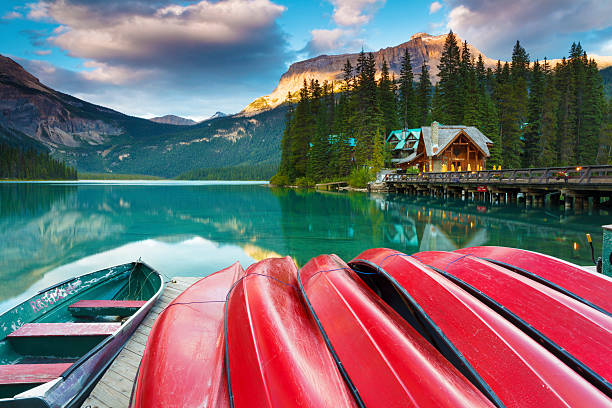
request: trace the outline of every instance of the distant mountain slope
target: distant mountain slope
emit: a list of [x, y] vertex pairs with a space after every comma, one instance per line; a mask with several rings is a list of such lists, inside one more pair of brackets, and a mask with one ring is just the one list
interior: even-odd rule
[[10, 58], [0, 56], [0, 140], [12, 145], [50, 151], [54, 157], [63, 159], [80, 171], [148, 174], [165, 177], [172, 177], [195, 168], [220, 167], [266, 163], [278, 163], [280, 159], [280, 141], [283, 130], [286, 111], [284, 107], [249, 118], [226, 116], [219, 112], [210, 120], [190, 126], [180, 126], [159, 123], [126, 115], [107, 108], [95, 105], [56, 91], [46, 86]]
[[191, 126], [175, 126], [173, 131], [144, 139], [137, 139], [121, 136], [108, 143], [95, 146], [67, 147], [56, 151], [54, 154], [75, 165], [82, 172], [106, 172], [154, 175], [164, 177], [173, 177], [196, 168], [224, 167], [270, 163], [277, 164], [280, 160], [280, 142], [285, 123], [286, 107], [281, 107], [250, 117], [228, 117], [204, 122]]
[[[335, 88], [339, 90], [343, 74], [342, 68], [348, 59], [355, 68], [359, 53], [332, 55], [322, 55], [292, 64], [287, 71], [281, 77], [277, 86], [271, 94], [259, 98], [250, 103], [240, 114], [248, 116], [264, 110], [273, 108], [285, 102], [289, 91], [294, 95], [303, 85], [304, 80], [318, 79], [321, 83], [326, 80], [330, 82], [336, 81]], [[373, 53], [377, 67], [377, 76], [380, 75], [383, 58], [388, 63], [391, 74], [398, 78], [400, 74], [400, 68], [405, 49], [409, 51], [415, 80], [418, 80], [423, 62], [428, 64], [432, 81], [437, 82], [438, 67], [447, 35], [434, 36], [424, 33], [418, 33], [411, 36], [410, 40], [397, 46], [385, 48]], [[471, 53], [476, 59], [481, 53], [486, 67], [496, 67], [497, 61], [486, 56], [479, 50], [467, 42]], [[612, 65], [612, 57], [593, 56], [601, 69]], [[561, 60], [549, 60], [552, 67]], [[456, 35], [458, 42], [462, 43], [463, 39]], [[507, 50], [510, 56], [511, 50]]]
[[136, 138], [166, 132], [172, 129], [165, 125], [159, 125], [143, 119], [131, 117], [107, 108], [95, 105], [56, 91], [42, 84], [38, 80], [10, 58], [0, 56], [0, 126], [11, 131], [17, 131], [34, 139], [53, 150], [57, 148], [100, 144], [105, 143], [120, 135], [129, 134]]
[[150, 118], [149, 120], [157, 123], [174, 125], [187, 126], [194, 125], [198, 122], [192, 120], [173, 115], [165, 115], [165, 116]]

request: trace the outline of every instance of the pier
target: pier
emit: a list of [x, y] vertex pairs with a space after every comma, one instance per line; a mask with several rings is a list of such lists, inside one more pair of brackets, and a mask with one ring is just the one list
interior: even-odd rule
[[176, 277], [166, 285], [160, 297], [137, 329], [126, 343], [121, 351], [82, 405], [82, 408], [128, 408], [132, 390], [135, 384], [138, 370], [144, 351], [148, 336], [156, 319], [169, 303], [190, 286], [202, 277]]
[[475, 171], [425, 173], [413, 174], [388, 174], [384, 180], [385, 190], [418, 195], [428, 195], [436, 197], [464, 198], [473, 200], [506, 203], [517, 203], [520, 194], [526, 206], [545, 206], [547, 197], [551, 206], [563, 204], [567, 208], [581, 209], [591, 205], [596, 209], [604, 198], [612, 199], [612, 166], [608, 165], [592, 166], [540, 168]]

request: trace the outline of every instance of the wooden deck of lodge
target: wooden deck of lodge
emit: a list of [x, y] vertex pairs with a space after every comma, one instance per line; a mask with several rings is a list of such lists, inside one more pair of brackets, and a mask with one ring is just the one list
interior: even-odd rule
[[128, 407], [133, 386], [135, 384], [138, 368], [143, 355], [148, 336], [155, 320], [168, 304], [191, 285], [202, 277], [178, 277], [167, 283], [163, 293], [141, 324], [127, 342], [117, 357], [94, 388], [89, 396], [82, 405], [82, 408], [119, 408]]

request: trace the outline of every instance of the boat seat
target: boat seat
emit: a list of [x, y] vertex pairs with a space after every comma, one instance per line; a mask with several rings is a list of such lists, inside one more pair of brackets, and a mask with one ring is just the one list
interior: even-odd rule
[[68, 309], [73, 316], [78, 317], [116, 316], [125, 317], [130, 316], [146, 303], [146, 301], [120, 300], [81, 300], [69, 306]]
[[0, 365], [0, 397], [3, 398], [9, 397], [25, 391], [36, 386], [53, 380], [57, 378], [70, 367], [73, 363], [55, 363], [51, 364], [22, 364]]
[[7, 337], [12, 347], [20, 354], [33, 356], [50, 355], [58, 357], [80, 357], [86, 353], [105, 338], [112, 334], [121, 327], [121, 323], [30, 323], [22, 326]]

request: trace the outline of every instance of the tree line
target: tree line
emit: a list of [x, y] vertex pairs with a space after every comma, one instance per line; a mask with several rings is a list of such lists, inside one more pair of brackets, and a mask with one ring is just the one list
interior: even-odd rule
[[52, 179], [77, 180], [77, 171], [73, 168], [67, 165], [62, 161], [51, 158], [48, 152], [40, 152], [30, 149], [25, 149], [14, 147], [4, 143], [0, 143], [0, 179], [50, 180]]
[[278, 168], [278, 162], [276, 163], [269, 163], [250, 165], [245, 165], [226, 167], [204, 168], [200, 168], [189, 171], [182, 174], [177, 178], [180, 180], [268, 180], [274, 175]]
[[569, 55], [553, 67], [547, 59], [531, 61], [529, 55], [517, 40], [509, 63], [498, 61], [496, 68], [486, 68], [482, 55], [473, 56], [467, 42], [460, 45], [452, 31], [447, 36], [441, 57], [437, 84], [433, 86], [427, 63], [423, 63], [416, 79], [407, 48], [402, 56], [399, 79], [390, 74], [387, 62], [383, 58], [380, 76], [376, 80], [376, 63], [372, 53], [360, 52], [355, 68], [347, 58], [338, 94], [334, 92], [338, 84], [314, 80], [306, 81], [297, 95], [288, 94], [287, 101], [291, 106], [286, 116], [286, 125], [281, 143], [281, 163], [278, 171], [271, 181], [275, 184], [309, 184], [326, 180], [342, 179], [365, 169], [375, 170], [389, 164], [390, 153], [385, 143], [386, 136], [393, 130], [429, 126], [434, 120], [443, 124], [475, 126], [494, 142], [487, 165], [507, 168], [582, 165], [610, 162], [612, 155], [612, 103], [607, 103], [604, 94], [603, 81], [595, 61], [589, 58], [579, 43], [571, 45]]

